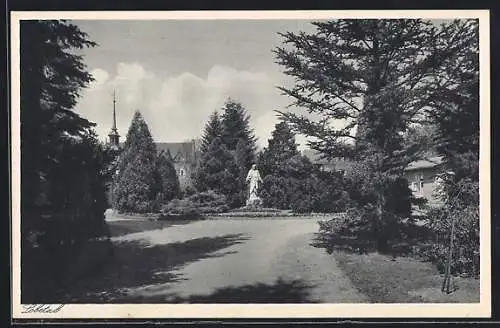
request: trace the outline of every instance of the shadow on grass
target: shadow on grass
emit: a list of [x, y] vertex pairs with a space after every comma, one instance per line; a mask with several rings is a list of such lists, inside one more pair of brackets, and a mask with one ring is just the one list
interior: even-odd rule
[[183, 278], [174, 275], [169, 272], [190, 263], [207, 258], [225, 256], [233, 252], [213, 254], [215, 252], [243, 242], [249, 238], [242, 234], [231, 234], [222, 236], [198, 238], [186, 241], [162, 245], [149, 246], [136, 242], [122, 242], [114, 244], [111, 257], [104, 265], [86, 273], [77, 280], [65, 286], [64, 290], [52, 293], [48, 291], [36, 300], [23, 298], [23, 303], [105, 303], [112, 302], [123, 297], [121, 289], [128, 288], [133, 288], [176, 281]]
[[242, 303], [246, 304], [257, 303], [317, 303], [311, 299], [309, 291], [312, 287], [301, 280], [286, 280], [279, 278], [273, 283], [269, 284], [263, 283], [259, 283], [240, 286], [234, 286], [217, 289], [212, 294], [204, 295], [192, 295], [188, 297], [183, 297], [176, 295], [165, 295], [130, 298], [126, 302], [139, 303], [187, 303], [191, 304], [202, 303]]
[[121, 220], [111, 221], [107, 222], [109, 233], [111, 237], [117, 237], [133, 233], [162, 229], [176, 225], [183, 225], [188, 224], [194, 222], [191, 220], [177, 220], [173, 221], [163, 220], [151, 220], [147, 219], [141, 220], [125, 220]]
[[401, 223], [393, 233], [382, 239], [377, 242], [369, 232], [365, 235], [353, 236], [342, 235], [341, 233], [323, 232], [316, 233], [314, 239], [310, 245], [319, 248], [324, 248], [329, 255], [334, 251], [343, 251], [349, 253], [366, 254], [375, 252], [393, 257], [417, 257], [429, 244], [432, 240], [433, 236], [428, 228], [411, 223]]

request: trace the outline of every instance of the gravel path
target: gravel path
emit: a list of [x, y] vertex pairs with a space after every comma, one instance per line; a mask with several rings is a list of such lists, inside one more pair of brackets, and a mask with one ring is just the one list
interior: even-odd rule
[[309, 245], [318, 229], [316, 220], [303, 218], [288, 218], [286, 219], [232, 220], [207, 220], [155, 230], [134, 233], [115, 238], [115, 242], [126, 241], [141, 241], [149, 247], [175, 243], [180, 243], [199, 238], [218, 238], [230, 235], [234, 241], [228, 246], [211, 253], [209, 257], [205, 257], [182, 266], [169, 274], [175, 274], [176, 279], [150, 285], [128, 288], [125, 293], [133, 299], [170, 301], [179, 302], [225, 302], [237, 303], [270, 302], [297, 302], [348, 303], [365, 302], [366, 298], [358, 292], [338, 267], [333, 257], [323, 250]]

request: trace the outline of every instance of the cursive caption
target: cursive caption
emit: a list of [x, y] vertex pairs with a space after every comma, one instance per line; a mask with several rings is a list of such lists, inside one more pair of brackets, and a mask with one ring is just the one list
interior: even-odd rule
[[21, 313], [56, 313], [60, 311], [65, 305], [63, 304], [32, 304], [28, 305], [22, 305], [23, 309]]

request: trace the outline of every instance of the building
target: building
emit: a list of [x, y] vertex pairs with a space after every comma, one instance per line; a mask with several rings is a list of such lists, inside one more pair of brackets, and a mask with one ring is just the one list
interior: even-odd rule
[[[178, 176], [181, 189], [185, 189], [191, 182], [191, 176], [196, 166], [196, 162], [199, 157], [199, 151], [197, 147], [198, 143], [194, 139], [184, 142], [167, 143], [165, 142], [155, 142], [158, 154], [165, 154], [169, 152], [172, 158]], [[123, 147], [123, 143], [120, 143], [120, 136], [116, 124], [116, 99], [114, 93], [113, 98], [113, 110], [112, 127], [110, 132], [108, 135], [107, 146], [117, 151]]]
[[108, 139], [108, 144], [111, 148], [115, 150], [119, 150], [120, 148], [120, 136], [117, 129], [116, 122], [116, 100], [115, 93], [113, 93], [113, 114], [112, 127], [110, 133], [108, 134], [109, 140]]
[[[441, 201], [437, 196], [439, 185], [440, 174], [444, 172], [444, 163], [442, 158], [438, 156], [430, 157], [410, 163], [404, 170], [404, 177], [408, 180], [409, 186], [415, 197], [427, 199], [429, 205], [437, 205], [441, 203]], [[345, 172], [352, 164], [352, 162], [342, 158], [331, 160], [324, 159], [315, 151], [309, 149], [303, 151], [302, 154], [310, 159], [314, 164], [319, 165], [324, 171], [336, 171]]]
[[159, 142], [156, 143], [157, 151], [160, 153], [165, 153], [169, 152], [173, 160], [176, 171], [178, 176], [181, 189], [185, 189], [191, 182], [191, 177], [196, 165], [198, 159], [200, 155], [197, 146], [198, 144], [194, 139], [190, 141], [173, 143]]
[[322, 170], [330, 172], [336, 171], [341, 172], [345, 172], [352, 164], [352, 162], [347, 160], [343, 158], [339, 158], [330, 160], [323, 158], [316, 150], [307, 149], [302, 151], [302, 155], [306, 156], [312, 163], [319, 166]]
[[405, 176], [408, 181], [410, 188], [416, 197], [427, 199], [430, 205], [436, 205], [441, 202], [438, 198], [436, 193], [438, 192], [439, 184], [439, 175], [444, 172], [444, 163], [442, 157], [436, 156], [416, 161], [409, 164], [405, 169]]

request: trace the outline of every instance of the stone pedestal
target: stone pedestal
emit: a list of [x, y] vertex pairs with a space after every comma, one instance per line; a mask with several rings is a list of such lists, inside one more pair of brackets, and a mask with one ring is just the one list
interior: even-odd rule
[[249, 207], [261, 207], [262, 205], [262, 199], [254, 194], [251, 194], [246, 203], [246, 206]]

